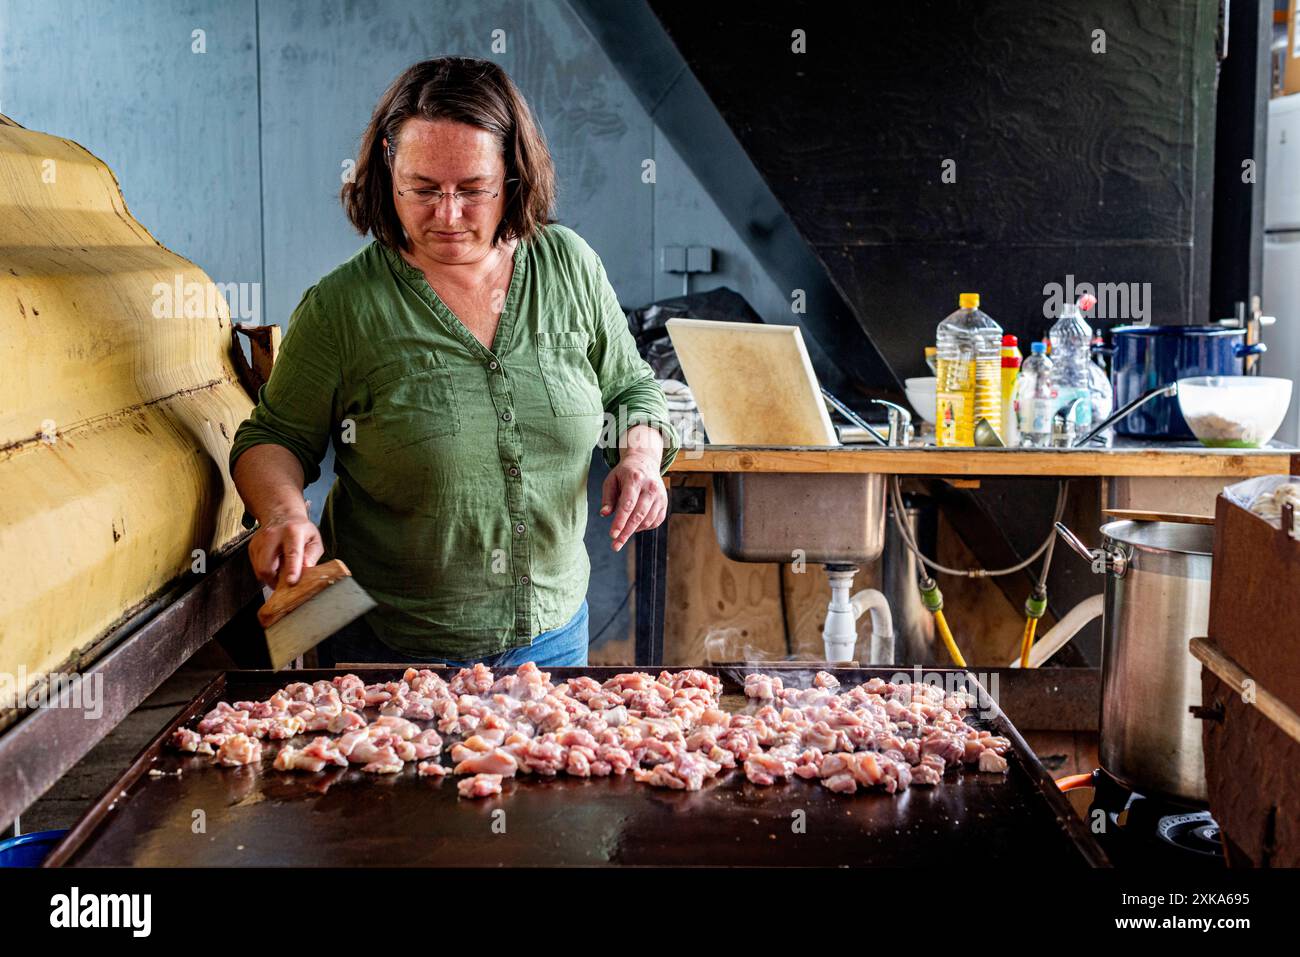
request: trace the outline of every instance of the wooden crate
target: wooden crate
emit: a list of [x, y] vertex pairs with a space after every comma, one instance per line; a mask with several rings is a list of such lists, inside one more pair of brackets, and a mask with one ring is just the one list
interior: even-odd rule
[[1230, 864], [1244, 866], [1300, 867], [1300, 749], [1294, 717], [1300, 706], [1300, 542], [1221, 495], [1217, 499], [1213, 573], [1208, 641], [1193, 650], [1203, 662], [1204, 751], [1211, 812], [1224, 831]]

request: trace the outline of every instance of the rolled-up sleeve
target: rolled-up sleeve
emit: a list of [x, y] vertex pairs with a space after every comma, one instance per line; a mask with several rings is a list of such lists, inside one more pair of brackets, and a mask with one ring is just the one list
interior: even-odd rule
[[650, 366], [640, 355], [625, 316], [599, 257], [593, 254], [594, 262], [592, 289], [596, 320], [596, 331], [588, 357], [600, 381], [603, 408], [607, 416], [613, 416], [617, 424], [616, 434], [602, 444], [602, 455], [611, 469], [618, 464], [620, 456], [618, 438], [633, 425], [648, 425], [658, 430], [663, 437], [664, 447], [660, 471], [661, 475], [667, 471], [680, 447], [678, 436], [669, 419], [666, 400]]
[[249, 417], [237, 429], [229, 458], [229, 466], [232, 476], [238, 458], [251, 447], [264, 444], [280, 445], [293, 453], [303, 468], [305, 488], [320, 476], [320, 466], [328, 447], [340, 377], [339, 356], [328, 315], [321, 314], [314, 287], [306, 292], [292, 316], [269, 380], [259, 391], [259, 401]]

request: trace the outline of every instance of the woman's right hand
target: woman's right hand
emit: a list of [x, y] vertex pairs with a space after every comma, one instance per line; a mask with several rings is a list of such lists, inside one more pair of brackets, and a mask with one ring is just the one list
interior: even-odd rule
[[274, 517], [267, 524], [260, 526], [249, 541], [248, 552], [257, 579], [274, 588], [278, 583], [293, 584], [298, 581], [303, 568], [314, 566], [323, 554], [323, 542], [318, 528], [309, 520], [305, 513]]

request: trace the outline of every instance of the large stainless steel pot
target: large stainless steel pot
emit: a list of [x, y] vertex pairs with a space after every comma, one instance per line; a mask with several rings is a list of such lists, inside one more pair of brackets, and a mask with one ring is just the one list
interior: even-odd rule
[[1154, 522], [1118, 521], [1102, 526], [1103, 546], [1092, 551], [1062, 524], [1056, 527], [1072, 548], [1088, 559], [1094, 572], [1105, 575], [1100, 750], [1101, 767], [1124, 786], [1143, 795], [1200, 804], [1207, 800], [1200, 722], [1189, 714], [1189, 707], [1201, 704], [1201, 665], [1188, 651], [1189, 638], [1207, 634], [1213, 542], [1213, 526]]

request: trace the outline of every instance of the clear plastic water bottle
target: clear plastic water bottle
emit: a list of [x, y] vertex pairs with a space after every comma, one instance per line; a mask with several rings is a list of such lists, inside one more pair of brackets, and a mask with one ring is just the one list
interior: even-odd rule
[[979, 294], [961, 293], [958, 308], [941, 322], [936, 333], [937, 358], [936, 365], [936, 439], [939, 446], [974, 446], [974, 428], [979, 418], [984, 418], [995, 431], [1001, 433], [1001, 365], [1002, 329], [992, 318], [979, 309]]
[[1048, 447], [1052, 444], [1053, 420], [1059, 401], [1058, 390], [1055, 383], [1055, 365], [1046, 353], [1046, 345], [1042, 342], [1034, 342], [1031, 346], [1031, 354], [1022, 364], [1016, 382], [1014, 403], [1021, 447]]
[[1073, 405], [1075, 434], [1081, 436], [1090, 429], [1092, 420], [1091, 379], [1091, 355], [1092, 329], [1082, 315], [1080, 304], [1068, 303], [1062, 307], [1060, 316], [1049, 332], [1051, 343], [1051, 359], [1054, 368], [1058, 397], [1058, 408], [1067, 409], [1078, 399], [1085, 400]]

